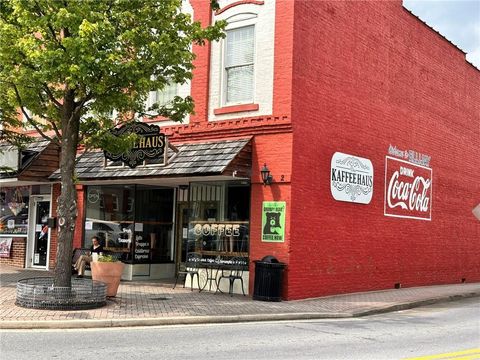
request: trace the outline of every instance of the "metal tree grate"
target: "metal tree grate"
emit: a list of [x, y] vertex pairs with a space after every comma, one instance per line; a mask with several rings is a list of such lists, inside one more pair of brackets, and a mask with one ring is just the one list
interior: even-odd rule
[[18, 280], [16, 288], [16, 305], [28, 308], [58, 310], [79, 310], [96, 308], [104, 306], [106, 302], [107, 287], [105, 283], [88, 279], [72, 279], [71, 287], [57, 287], [53, 285], [54, 283], [53, 277], [37, 277]]

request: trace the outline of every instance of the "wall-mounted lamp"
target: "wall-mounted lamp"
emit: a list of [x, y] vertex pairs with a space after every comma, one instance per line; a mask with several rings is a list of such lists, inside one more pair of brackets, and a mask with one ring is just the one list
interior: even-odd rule
[[273, 176], [271, 174], [270, 176], [270, 171], [265, 163], [261, 171], [262, 180], [265, 186], [271, 184], [273, 180]]

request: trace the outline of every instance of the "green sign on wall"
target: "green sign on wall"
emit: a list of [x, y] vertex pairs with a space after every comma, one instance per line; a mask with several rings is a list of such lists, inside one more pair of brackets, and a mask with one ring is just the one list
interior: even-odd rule
[[263, 202], [262, 215], [262, 242], [284, 242], [285, 238], [285, 222], [286, 206], [286, 202]]

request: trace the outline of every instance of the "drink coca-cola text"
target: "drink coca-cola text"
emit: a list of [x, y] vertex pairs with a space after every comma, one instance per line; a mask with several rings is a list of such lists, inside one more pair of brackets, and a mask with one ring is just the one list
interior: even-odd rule
[[405, 210], [425, 212], [429, 212], [429, 204], [430, 202], [429, 191], [431, 184], [431, 180], [423, 178], [422, 176], [416, 176], [412, 182], [403, 181], [399, 181], [400, 171], [395, 171], [390, 179], [387, 192], [387, 202], [389, 207], [392, 208], [399, 207]]

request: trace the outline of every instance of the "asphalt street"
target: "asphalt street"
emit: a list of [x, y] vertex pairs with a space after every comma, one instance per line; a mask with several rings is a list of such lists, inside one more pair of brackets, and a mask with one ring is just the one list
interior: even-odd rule
[[224, 324], [180, 325], [175, 326], [69, 330], [0, 330], [1, 359], [30, 360], [34, 358], [49, 359], [91, 359], [95, 358], [128, 359], [183, 359], [187, 358], [210, 359], [392, 359], [418, 358], [425, 360], [458, 357], [469, 360], [480, 359], [480, 307], [478, 297], [384, 314], [348, 319], [311, 320]]

